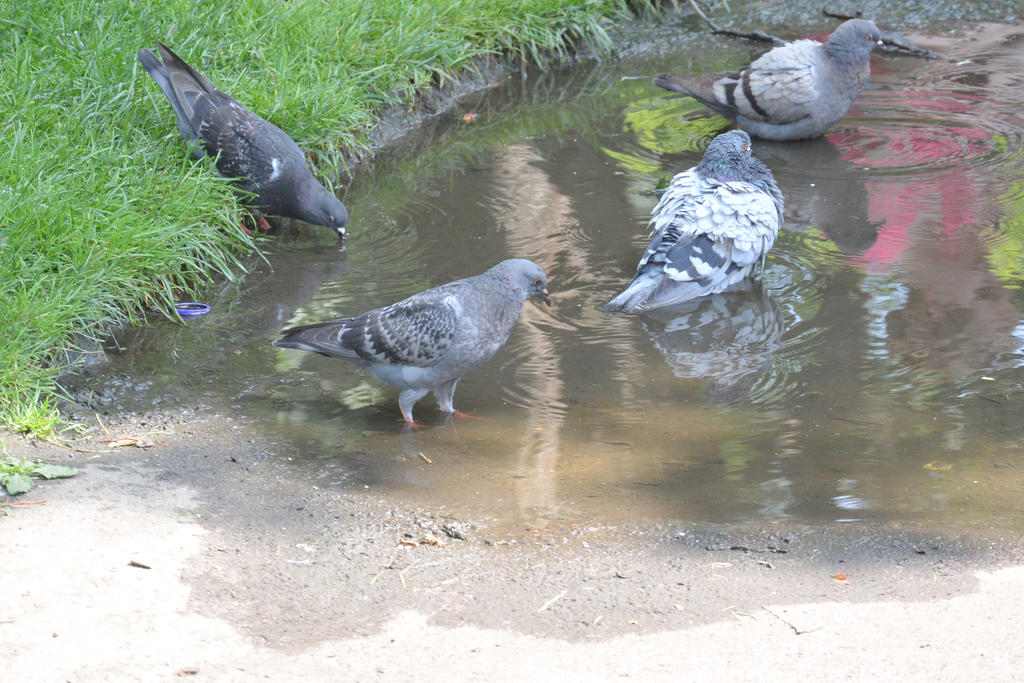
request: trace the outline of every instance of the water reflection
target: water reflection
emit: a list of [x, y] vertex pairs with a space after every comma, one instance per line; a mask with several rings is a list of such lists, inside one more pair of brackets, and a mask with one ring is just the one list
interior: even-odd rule
[[861, 253], [873, 245], [886, 219], [883, 215], [872, 221], [864, 170], [845, 158], [842, 151], [827, 137], [790, 143], [755, 141], [754, 154], [771, 167], [778, 182], [785, 192], [785, 222], [783, 229], [796, 231], [819, 230], [844, 254]]
[[[554, 339], [538, 324], [538, 320], [551, 314], [530, 306], [520, 317], [519, 334], [502, 364], [515, 369], [515, 383], [502, 389], [513, 403], [526, 409], [517, 443], [513, 472], [517, 500], [521, 510], [535, 512], [538, 527], [557, 515], [562, 497], [558, 493], [558, 460], [564, 449], [562, 435], [566, 409], [562, 359]], [[577, 258], [586, 252], [573, 248], [571, 236], [576, 225], [572, 200], [553, 185], [543, 167], [543, 159], [533, 146], [509, 145], [498, 153], [493, 162], [494, 193], [491, 207], [498, 229], [503, 232], [510, 253], [518, 253], [537, 262], [547, 272], [555, 272], [558, 261], [568, 255], [571, 268], [582, 269], [586, 265]], [[556, 286], [553, 302], [556, 307], [562, 299]]]
[[954, 380], [990, 366], [1000, 354], [1013, 350], [1017, 345], [1012, 333], [1020, 317], [1018, 309], [1010, 299], [1010, 293], [988, 269], [988, 228], [977, 225], [957, 225], [958, 221], [950, 221], [955, 231], [950, 235], [924, 234], [907, 246], [898, 262], [906, 288], [904, 304], [898, 309], [891, 311], [885, 316], [885, 337], [890, 356], [905, 366], [917, 369], [923, 381], [929, 384]]
[[759, 283], [749, 281], [729, 291], [679, 305], [649, 312], [644, 315], [643, 325], [653, 344], [664, 357], [676, 377], [702, 379], [713, 401], [728, 405], [747, 400], [754, 386], [767, 373], [772, 371], [776, 351], [781, 347], [784, 322], [781, 310], [775, 300]]
[[103, 344], [109, 363], [93, 371], [65, 375], [61, 385], [89, 411], [109, 406], [128, 410], [163, 405], [221, 402], [228, 387], [238, 398], [266, 395], [266, 368], [253, 367], [249, 353], [265, 344], [265, 339], [279, 331], [283, 324], [320, 292], [324, 284], [342, 276], [348, 266], [346, 251], [335, 241], [318, 244], [283, 244], [270, 247], [267, 260], [255, 257], [249, 260], [245, 277], [210, 288], [201, 299], [212, 306], [210, 313], [180, 326], [152, 313], [150, 327], [126, 328], [114, 332]]

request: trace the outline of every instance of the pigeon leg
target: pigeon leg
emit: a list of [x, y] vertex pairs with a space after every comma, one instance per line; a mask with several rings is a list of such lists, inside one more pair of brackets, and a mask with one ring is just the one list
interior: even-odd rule
[[460, 378], [457, 378], [435, 389], [434, 392], [440, 406], [440, 410], [444, 413], [460, 419], [486, 419], [484, 418], [460, 411], [455, 409], [453, 405], [453, 397], [456, 386]]
[[406, 389], [399, 393], [399, 405], [404, 419], [407, 424], [415, 428], [422, 428], [424, 425], [419, 425], [414, 421], [412, 411], [413, 407], [417, 401], [428, 393], [429, 389]]
[[457, 413], [453, 405], [453, 398], [456, 386], [460, 378], [456, 378], [434, 389], [434, 393], [437, 399], [441, 411], [448, 414]]
[[265, 233], [270, 231], [272, 227], [269, 223], [263, 216], [258, 214], [254, 214], [260, 231]]

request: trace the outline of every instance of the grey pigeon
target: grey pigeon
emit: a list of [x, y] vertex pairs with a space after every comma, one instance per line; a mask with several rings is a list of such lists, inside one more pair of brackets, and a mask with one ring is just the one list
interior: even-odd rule
[[536, 296], [551, 306], [545, 272], [531, 260], [511, 259], [500, 262], [483, 274], [459, 280], [418, 293], [391, 305], [371, 310], [355, 317], [287, 329], [273, 345], [316, 352], [322, 355], [354, 361], [380, 379], [400, 388], [399, 405], [406, 423], [414, 425], [412, 410], [415, 403], [430, 391], [435, 393], [442, 413], [454, 413], [453, 396], [457, 383], [463, 374], [487, 361], [502, 347], [516, 322], [522, 306], [529, 297]]
[[735, 72], [700, 75], [660, 74], [654, 80], [655, 85], [692, 96], [703, 104], [734, 122], [753, 136], [773, 140], [792, 140], [819, 136], [843, 117], [870, 77], [870, 53], [881, 41], [879, 30], [871, 20], [853, 19], [840, 24], [824, 44], [811, 40], [800, 40], [774, 48], [747, 66]]
[[750, 153], [750, 136], [743, 131], [735, 130], [718, 136], [710, 143], [698, 165], [675, 176], [653, 211], [651, 221], [653, 239], [639, 263], [634, 278], [624, 291], [602, 308], [607, 311], [638, 313], [719, 292], [747, 277], [772, 246], [782, 222], [783, 198], [770, 170]]
[[300, 148], [284, 131], [248, 110], [228, 95], [217, 89], [210, 81], [162, 44], [158, 44], [160, 58], [147, 48], [139, 49], [138, 59], [164, 92], [176, 115], [178, 129], [190, 144], [197, 143], [196, 156], [207, 155], [215, 159], [218, 171], [225, 177], [236, 178], [238, 186], [253, 195], [250, 202], [254, 208], [268, 214], [294, 218], [334, 229], [340, 238], [344, 238], [348, 212], [343, 203], [314, 177]]

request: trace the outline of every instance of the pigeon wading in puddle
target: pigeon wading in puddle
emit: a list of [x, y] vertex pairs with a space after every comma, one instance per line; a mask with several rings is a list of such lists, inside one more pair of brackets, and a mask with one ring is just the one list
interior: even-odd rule
[[783, 198], [770, 170], [750, 153], [750, 137], [744, 131], [734, 130], [718, 136], [710, 143], [698, 165], [675, 176], [652, 212], [651, 225], [652, 240], [639, 262], [635, 276], [626, 289], [602, 308], [607, 311], [623, 311], [634, 314], [723, 291], [750, 275], [757, 263], [762, 262], [775, 240], [782, 222]]
[[[166, 95], [176, 116], [178, 129], [188, 142], [197, 146], [196, 155], [213, 157], [220, 175], [235, 179], [241, 189], [252, 194], [249, 204], [256, 210], [267, 214], [293, 218], [332, 229], [344, 239], [347, 210], [341, 201], [314, 177], [300, 148], [284, 131], [248, 110], [228, 95], [220, 91], [207, 79], [162, 44], [158, 44], [159, 58], [149, 49], [139, 49], [138, 59]], [[270, 229], [265, 220], [257, 213], [261, 229]]]
[[516, 322], [522, 307], [529, 297], [538, 297], [550, 306], [546, 274], [537, 264], [522, 258], [503, 261], [482, 274], [462, 279], [421, 292], [388, 306], [371, 310], [355, 317], [296, 327], [283, 331], [281, 338], [273, 342], [276, 346], [316, 352], [322, 355], [354, 361], [379, 379], [400, 388], [399, 405], [405, 422], [414, 426], [413, 405], [429, 392], [434, 392], [443, 413], [454, 414], [453, 397], [457, 383], [463, 374], [487, 361], [503, 346]]
[[735, 72], [694, 75], [666, 73], [654, 78], [655, 85], [692, 96], [704, 105], [725, 117], [753, 136], [771, 140], [793, 140], [818, 136], [844, 117], [852, 103], [868, 82], [870, 75], [870, 55], [881, 39], [879, 28], [869, 20], [851, 19], [838, 26], [825, 43], [809, 40], [800, 40], [774, 48], [747, 66]]

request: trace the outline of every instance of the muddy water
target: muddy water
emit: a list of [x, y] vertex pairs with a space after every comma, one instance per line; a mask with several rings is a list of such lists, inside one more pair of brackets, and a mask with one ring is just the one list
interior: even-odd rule
[[[150, 409], [184, 402], [243, 418], [279, 444], [273, 465], [316, 486], [367, 488], [515, 532], [546, 527], [664, 520], [917, 523], [962, 528], [1019, 528], [1024, 522], [1024, 297], [1021, 292], [1024, 245], [1024, 28], [990, 25], [942, 39], [912, 36], [945, 56], [939, 61], [877, 55], [872, 61], [874, 86], [825, 138], [809, 142], [754, 145], [786, 195], [786, 225], [757, 283], [649, 318], [607, 314], [596, 309], [628, 281], [645, 244], [653, 187], [698, 162], [700, 150], [725, 123], [687, 100], [626, 77], [666, 70], [712, 71], [742, 65], [757, 49], [724, 39], [696, 38], [686, 48], [519, 82], [466, 102], [425, 136], [398, 147], [346, 192], [352, 235], [342, 252], [326, 233], [308, 232], [273, 243], [270, 268], [256, 261], [251, 276], [208, 293], [213, 313], [184, 327], [167, 324], [126, 332], [108, 344], [109, 359], [75, 381], [77, 395], [95, 407]], [[551, 275], [552, 309], [528, 303], [507, 345], [491, 362], [462, 379], [455, 404], [479, 418], [445, 423], [429, 397], [415, 411], [432, 429], [403, 434], [395, 393], [347, 363], [272, 347], [268, 341], [283, 326], [354, 314], [487, 267], [508, 256], [534, 259]]]

